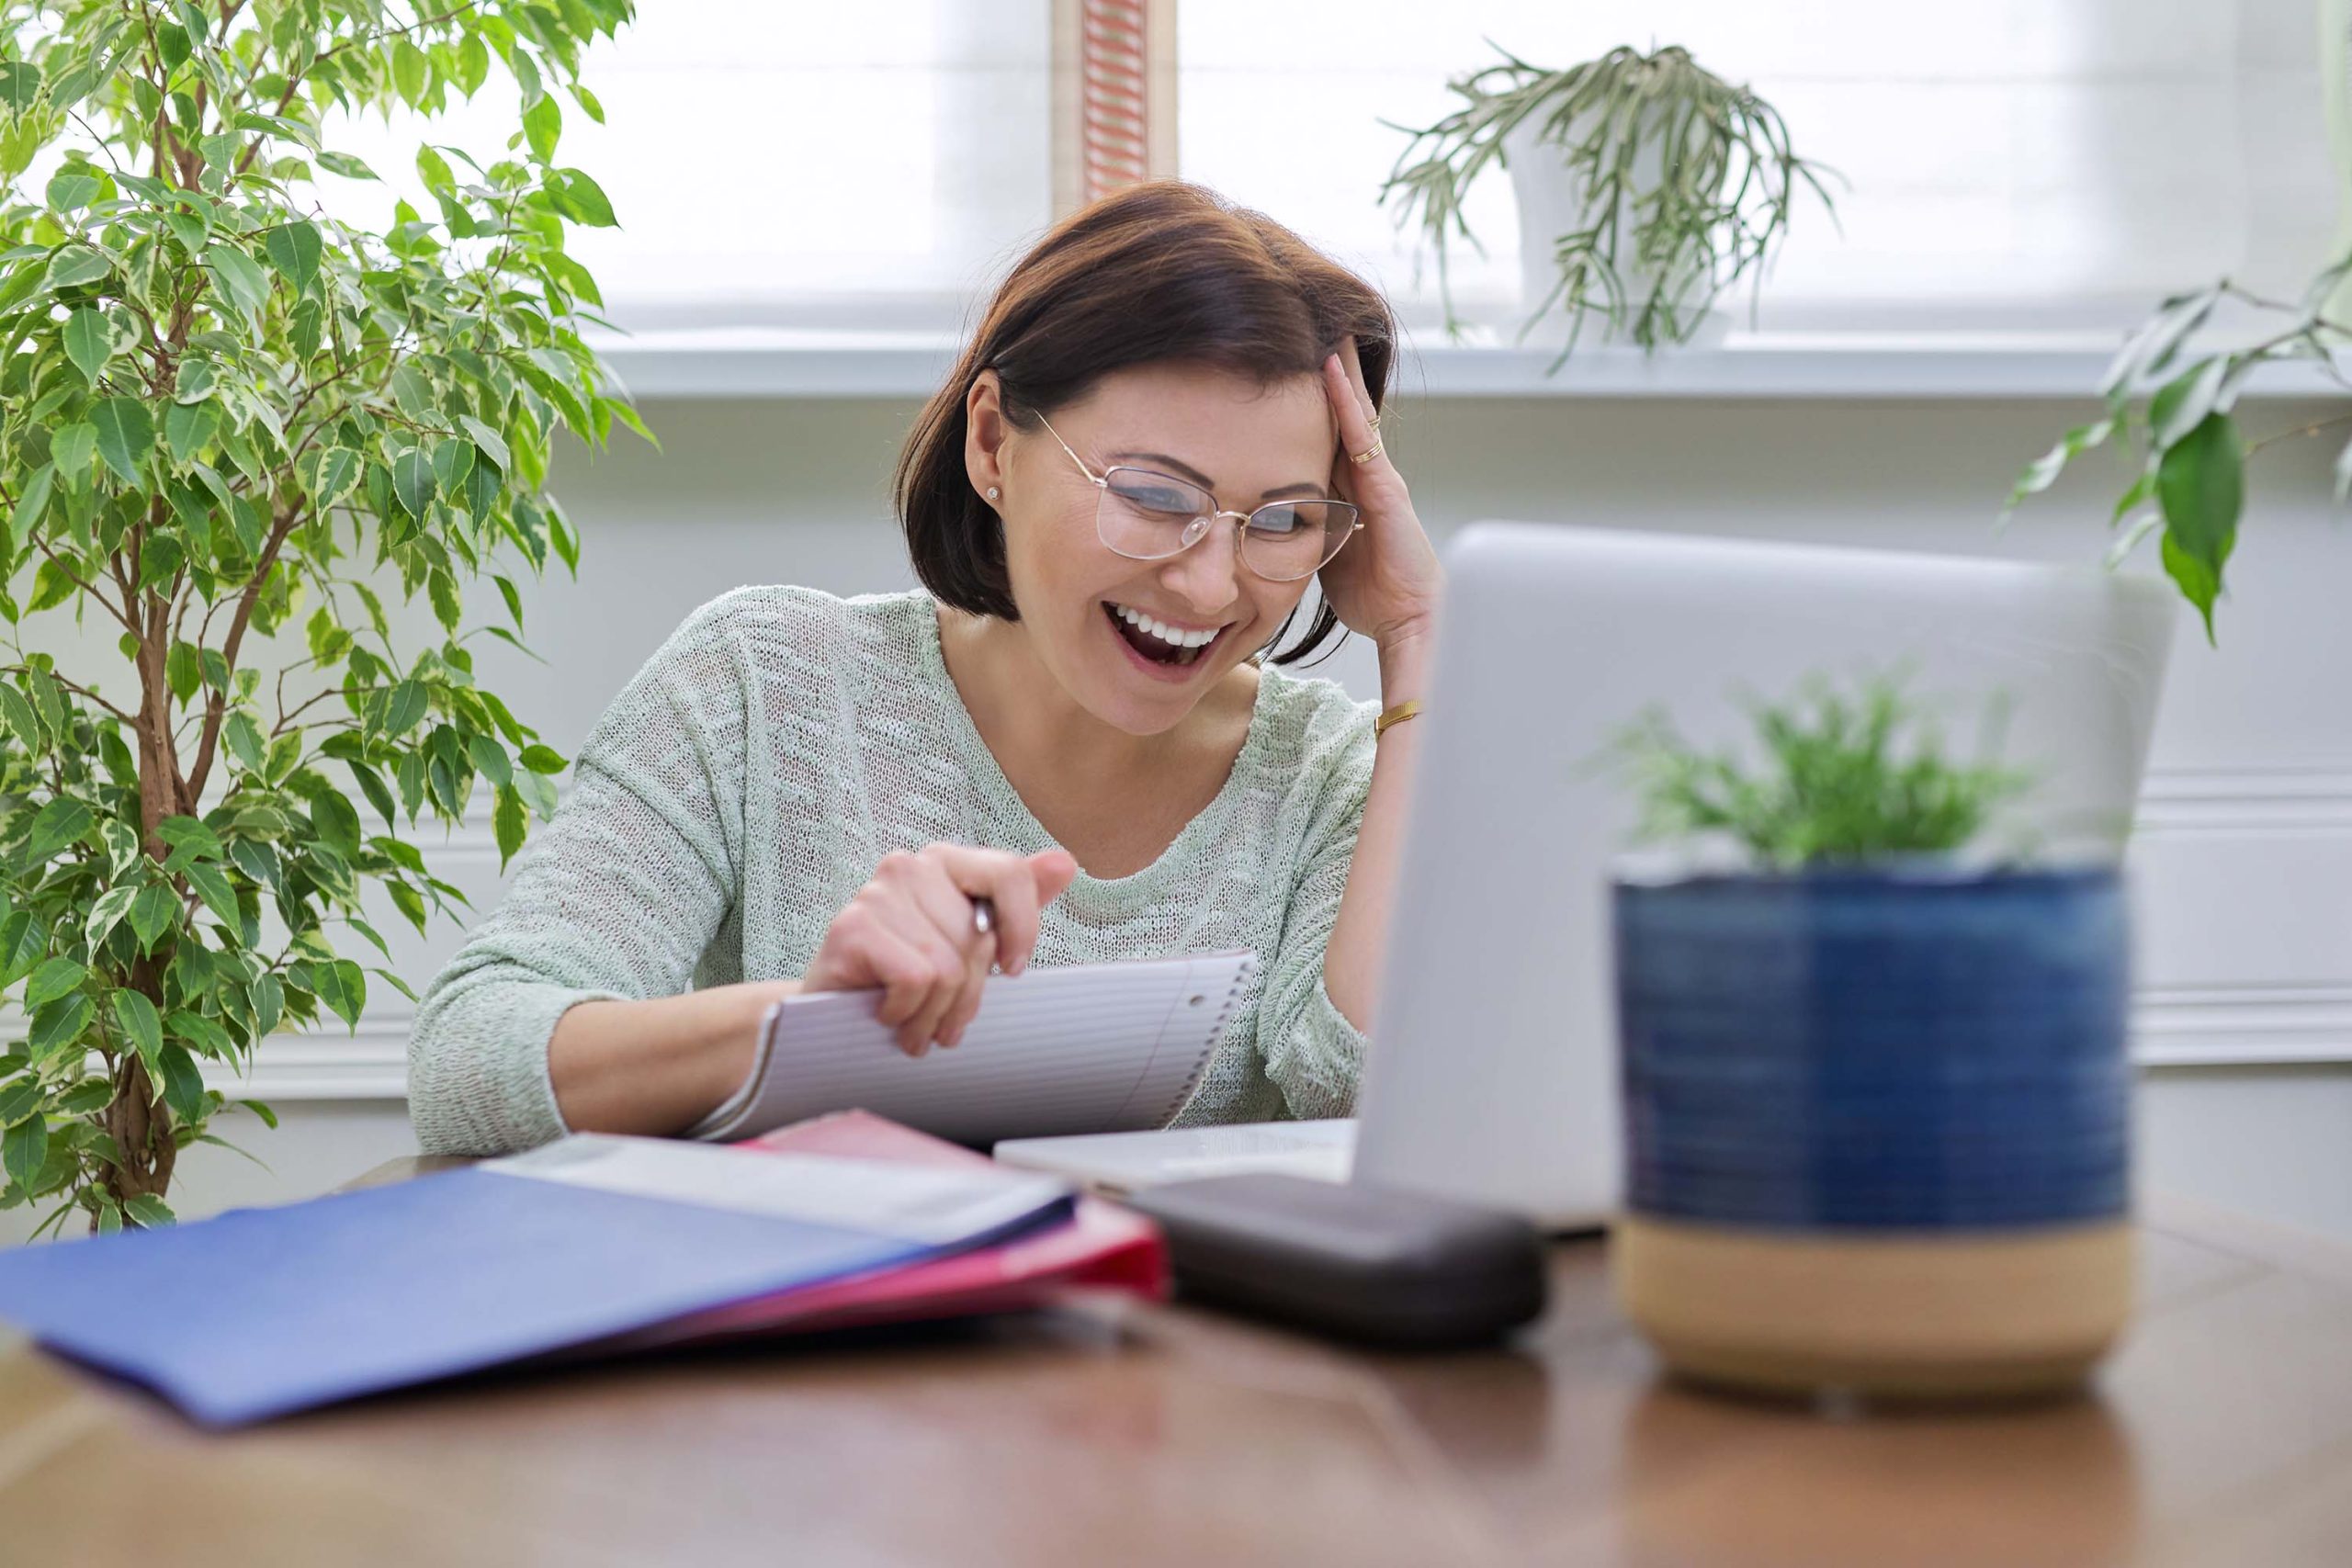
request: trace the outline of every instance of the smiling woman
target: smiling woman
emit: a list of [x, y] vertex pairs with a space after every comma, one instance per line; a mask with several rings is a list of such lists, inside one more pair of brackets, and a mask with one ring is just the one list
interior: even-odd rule
[[[676, 1133], [735, 1089], [751, 1064], [756, 1020], [782, 994], [869, 987], [910, 1053], [960, 1039], [990, 971], [1246, 947], [1263, 961], [1182, 1123], [1344, 1114], [1352, 1107], [1391, 886], [1413, 727], [1395, 728], [1420, 694], [1439, 575], [1424, 533], [1375, 430], [1395, 342], [1389, 310], [1374, 290], [1269, 220], [1172, 180], [1135, 186], [1066, 219], [1012, 269], [905, 448], [895, 491], [921, 589], [842, 598], [808, 587], [741, 588], [697, 610], [623, 691], [581, 749], [574, 794], [525, 853], [508, 896], [424, 993], [412, 1042], [411, 1105], [430, 1152], [511, 1150], [576, 1130]], [[1388, 727], [1331, 682], [1286, 672], [1345, 626], [1378, 644]], [[1286, 648], [1311, 584], [1322, 599]]]

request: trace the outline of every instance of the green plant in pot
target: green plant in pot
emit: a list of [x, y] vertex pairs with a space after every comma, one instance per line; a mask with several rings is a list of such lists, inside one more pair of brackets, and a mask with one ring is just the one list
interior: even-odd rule
[[1795, 1394], [1834, 1390], [1886, 1397], [2012, 1395], [2079, 1383], [2130, 1314], [2128, 944], [2123, 892], [2113, 864], [2041, 865], [1998, 852], [1999, 813], [2030, 786], [2018, 771], [1946, 756], [1920, 705], [1884, 679], [1849, 692], [1822, 682], [1785, 703], [1755, 705], [1755, 754], [1702, 752], [1656, 716], [1629, 732], [1616, 752], [1652, 830], [1684, 850], [1720, 836], [1742, 852], [1727, 869], [1626, 867], [1612, 889], [1629, 1208], [1614, 1237], [1616, 1284], [1630, 1314], [1674, 1369], [1701, 1380]]
[[[520, 645], [521, 601], [505, 563], [576, 568], [577, 536], [543, 487], [557, 431], [601, 445], [616, 421], [640, 429], [575, 331], [597, 291], [563, 247], [567, 225], [614, 220], [594, 180], [556, 157], [564, 113], [600, 114], [577, 75], [582, 48], [628, 19], [630, 0], [503, 1], [411, 9], [364, 0], [0, 2], [0, 519], [6, 523], [6, 661], [0, 664], [0, 978], [24, 1016], [0, 1054], [0, 1206], [51, 1203], [43, 1229], [79, 1214], [96, 1231], [165, 1222], [175, 1160], [225, 1105], [204, 1072], [244, 1070], [265, 1036], [333, 1015], [356, 1029], [375, 976], [407, 993], [393, 971], [350, 956], [355, 942], [391, 955], [360, 903], [368, 886], [417, 929], [459, 897], [399, 829], [487, 808], [503, 860], [553, 807], [561, 759], [477, 679], [470, 643], [483, 632]], [[418, 152], [431, 216], [397, 202], [380, 231], [351, 226], [322, 210], [315, 176], [374, 177], [328, 144], [339, 117], [402, 107], [431, 114], [501, 71], [518, 85], [523, 125], [505, 155], [481, 165], [452, 149]], [[512, 624], [465, 627], [464, 588], [490, 573]]]
[[1795, 154], [1781, 114], [1751, 90], [1714, 76], [1677, 46], [1644, 52], [1626, 47], [1558, 71], [1532, 64], [1497, 47], [1503, 60], [1448, 83], [1463, 105], [1425, 128], [1385, 123], [1410, 137], [1381, 190], [1382, 202], [1396, 201], [1399, 225], [1418, 219], [1435, 256], [1449, 333], [1458, 334], [1448, 275], [1447, 243], [1456, 236], [1482, 251], [1464, 217], [1464, 195], [1482, 172], [1498, 161], [1510, 172], [1520, 206], [1524, 298], [1540, 301], [1519, 328], [1519, 342], [1547, 320], [1561, 329], [1562, 345], [1547, 374], [1566, 361], [1589, 321], [1600, 318], [1605, 340], [1634, 343], [1647, 352], [1722, 328], [1714, 302], [1744, 276], [1759, 282], [1787, 227], [1799, 190], [1811, 189], [1835, 218], [1822, 167]]

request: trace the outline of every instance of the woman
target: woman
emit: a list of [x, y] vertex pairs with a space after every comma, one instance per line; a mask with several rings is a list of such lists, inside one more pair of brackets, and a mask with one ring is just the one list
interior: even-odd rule
[[[628, 684], [582, 744], [566, 807], [526, 846], [510, 891], [423, 997], [411, 1045], [411, 1112], [427, 1152], [511, 1151], [577, 1130], [676, 1134], [741, 1083], [767, 1004], [792, 991], [879, 987], [878, 1013], [910, 1052], [957, 1043], [990, 970], [1250, 947], [1263, 962], [1182, 1122], [1342, 1115], [1351, 1109], [1371, 1014], [1403, 817], [1414, 707], [1426, 682], [1439, 567], [1375, 427], [1392, 362], [1394, 321], [1377, 292], [1273, 222], [1173, 180], [1131, 188], [1064, 220], [1013, 269], [899, 460], [896, 496], [922, 590], [842, 598], [794, 586], [737, 589], [695, 612]], [[1357, 705], [1335, 683], [1284, 672], [1341, 624], [1378, 645], [1384, 703]], [[1302, 636], [1269, 659], [1318, 575], [1326, 604]], [[993, 930], [976, 930], [977, 897], [993, 900]]]

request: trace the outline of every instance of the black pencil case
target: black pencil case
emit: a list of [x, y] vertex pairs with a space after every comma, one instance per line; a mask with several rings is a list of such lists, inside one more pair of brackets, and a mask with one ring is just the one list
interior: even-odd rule
[[1436, 1348], [1488, 1341], [1540, 1315], [1545, 1300], [1545, 1251], [1538, 1231], [1520, 1215], [1402, 1190], [1260, 1173], [1219, 1177], [1154, 1186], [1134, 1196], [1129, 1204], [1163, 1226], [1176, 1285], [1183, 1297], [1374, 1345]]

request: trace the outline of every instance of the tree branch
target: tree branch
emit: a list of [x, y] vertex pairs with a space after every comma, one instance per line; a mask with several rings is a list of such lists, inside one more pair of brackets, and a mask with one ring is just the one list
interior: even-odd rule
[[[222, 648], [227, 670], [234, 676], [237, 657], [251, 615], [283, 545], [303, 515], [300, 507], [290, 507], [273, 521], [272, 529], [249, 583], [241, 595]], [[190, 797], [198, 795], [209, 774], [225, 710], [226, 694], [217, 690], [208, 701], [205, 725], [191, 778]]]

